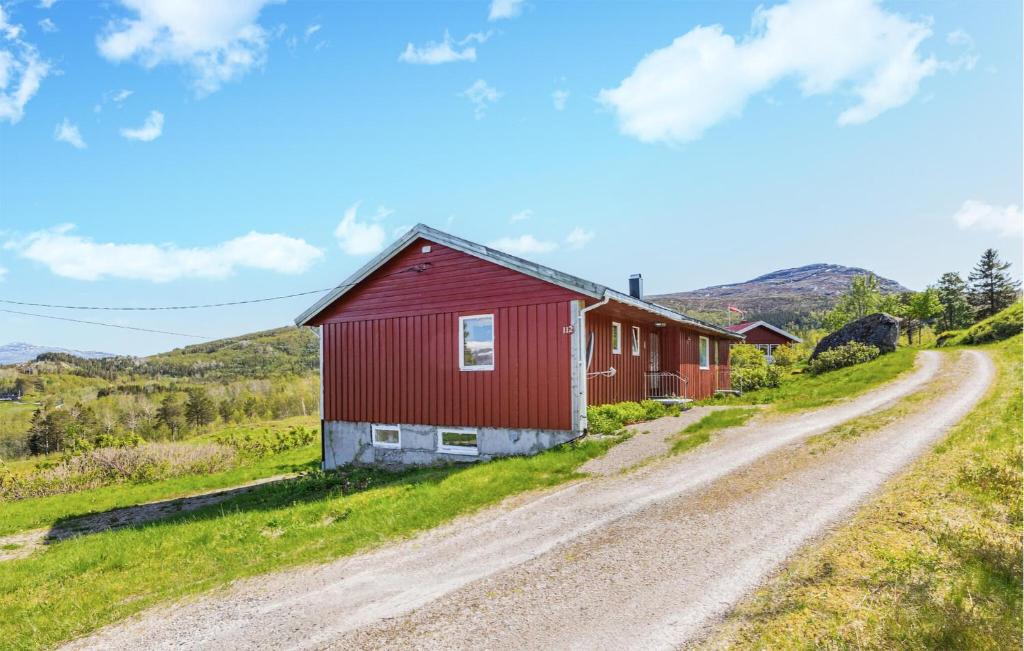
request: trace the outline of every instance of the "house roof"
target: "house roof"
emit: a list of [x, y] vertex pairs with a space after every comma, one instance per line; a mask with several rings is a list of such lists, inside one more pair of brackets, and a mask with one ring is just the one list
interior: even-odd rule
[[424, 225], [418, 224], [306, 310], [295, 319], [296, 325], [306, 325], [315, 317], [417, 239], [422, 238], [433, 242], [562, 287], [597, 300], [605, 299], [646, 311], [671, 321], [732, 338], [741, 339], [742, 335], [647, 301], [639, 299], [607, 287], [464, 239]]
[[791, 340], [797, 343], [801, 343], [802, 339], [791, 333], [783, 329], [764, 321], [747, 321], [727, 326], [727, 329], [740, 334], [744, 334], [757, 327], [763, 327]]

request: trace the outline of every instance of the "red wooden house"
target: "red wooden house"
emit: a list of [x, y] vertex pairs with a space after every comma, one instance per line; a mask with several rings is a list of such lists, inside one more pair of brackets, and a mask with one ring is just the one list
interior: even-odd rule
[[779, 346], [801, 343], [802, 339], [787, 331], [764, 321], [749, 321], [727, 326], [729, 330], [745, 336], [745, 343], [755, 345], [764, 352], [771, 363], [775, 349]]
[[632, 296], [439, 231], [419, 224], [296, 319], [297, 324], [317, 327], [321, 338], [323, 466], [330, 468], [349, 463], [421, 464], [442, 460], [485, 459], [503, 455], [530, 454], [579, 437], [587, 430], [586, 405], [652, 398], [667, 400], [699, 399], [729, 388], [729, 344], [743, 340], [741, 335], [642, 300], [639, 276], [631, 279]]

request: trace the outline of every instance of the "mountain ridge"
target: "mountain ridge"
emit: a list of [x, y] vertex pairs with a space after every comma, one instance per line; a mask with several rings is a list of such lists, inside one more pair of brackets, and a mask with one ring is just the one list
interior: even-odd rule
[[778, 324], [813, 325], [815, 313], [831, 309], [841, 295], [847, 291], [854, 277], [870, 274], [878, 278], [880, 290], [886, 294], [910, 291], [897, 281], [881, 276], [867, 269], [828, 263], [815, 263], [806, 265], [772, 271], [743, 282], [716, 285], [694, 290], [645, 296], [646, 299], [680, 311], [687, 312], [720, 323], [728, 322], [730, 314], [727, 310], [730, 305], [734, 305], [743, 311], [743, 320], [763, 320]]
[[46, 353], [63, 353], [86, 359], [99, 359], [116, 356], [114, 354], [97, 351], [84, 351], [52, 346], [41, 346], [24, 342], [12, 342], [0, 346], [0, 365], [19, 364], [34, 360], [38, 355]]

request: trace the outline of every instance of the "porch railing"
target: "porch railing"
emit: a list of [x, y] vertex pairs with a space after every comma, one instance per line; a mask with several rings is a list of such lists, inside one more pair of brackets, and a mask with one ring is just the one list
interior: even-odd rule
[[687, 397], [687, 379], [675, 373], [667, 371], [660, 372], [651, 372], [645, 373], [645, 378], [647, 390], [647, 397], [650, 399], [660, 399], [683, 398]]

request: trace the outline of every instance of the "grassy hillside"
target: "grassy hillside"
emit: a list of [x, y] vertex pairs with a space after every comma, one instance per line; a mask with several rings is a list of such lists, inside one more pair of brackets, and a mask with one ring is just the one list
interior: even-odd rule
[[183, 378], [222, 381], [245, 379], [259, 379], [283, 375], [308, 373], [318, 369], [318, 342], [315, 332], [308, 328], [286, 327], [192, 345], [143, 358], [117, 357], [98, 359], [87, 359], [63, 353], [45, 353], [32, 362], [20, 366], [23, 370], [37, 374], [68, 373], [111, 380], [127, 378]]
[[936, 341], [938, 346], [950, 346], [989, 343], [1002, 340], [1021, 333], [1024, 323], [1024, 306], [1021, 302], [1017, 303], [994, 315], [966, 329], [941, 333]]
[[[20, 458], [29, 453], [29, 430], [34, 411], [72, 410], [82, 427], [71, 438], [81, 437], [138, 435], [149, 441], [181, 438], [205, 431], [208, 425], [226, 425], [310, 415], [318, 413], [318, 342], [315, 332], [307, 328], [287, 327], [193, 345], [144, 358], [120, 357], [91, 360], [63, 353], [44, 353], [32, 362], [0, 368], [0, 392], [20, 385], [24, 392], [23, 403], [0, 402], [0, 459]], [[159, 408], [168, 397], [184, 406], [189, 390], [200, 389], [211, 401], [213, 421], [170, 426], [160, 420]], [[79, 416], [83, 410], [88, 412], [86, 419]]]

